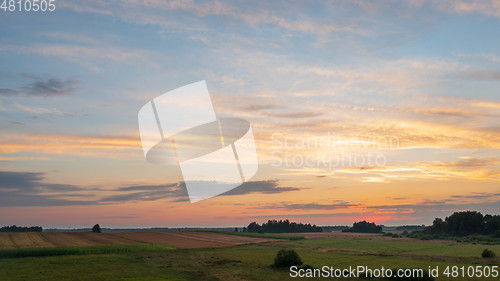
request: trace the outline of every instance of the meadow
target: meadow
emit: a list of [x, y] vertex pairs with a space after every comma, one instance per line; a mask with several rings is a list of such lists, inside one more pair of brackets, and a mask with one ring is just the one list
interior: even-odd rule
[[[257, 237], [237, 236], [232, 233], [185, 233], [185, 244], [208, 235], [221, 243], [220, 247], [179, 248], [167, 245], [169, 241], [162, 241], [163, 245], [143, 243], [123, 245], [65, 246], [26, 248], [1, 248], [0, 253], [0, 280], [185, 280], [289, 280], [289, 269], [278, 269], [270, 267], [276, 254], [282, 248], [295, 249], [305, 263], [318, 268], [325, 265], [341, 268], [361, 265], [376, 268], [383, 266], [387, 268], [421, 268], [426, 269], [430, 266], [443, 268], [447, 266], [491, 266], [499, 264], [499, 257], [487, 259], [481, 257], [482, 250], [488, 248], [500, 255], [500, 245], [490, 245], [451, 241], [423, 241], [414, 239], [385, 237], [379, 234], [367, 235], [332, 233], [322, 233], [314, 235], [304, 235], [306, 239], [292, 240], [294, 235], [277, 235], [279, 239], [268, 237], [263, 238]], [[499, 280], [495, 278], [451, 278], [440, 277], [435, 280]], [[235, 239], [244, 239], [233, 245], [226, 243]], [[358, 278], [342, 278], [341, 280], [361, 280]], [[9, 244], [4, 240], [2, 245]], [[175, 240], [179, 246], [180, 240]]]

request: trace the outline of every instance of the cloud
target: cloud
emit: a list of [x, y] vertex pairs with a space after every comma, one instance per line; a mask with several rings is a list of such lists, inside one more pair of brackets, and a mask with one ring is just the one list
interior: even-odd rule
[[35, 81], [26, 85], [22, 87], [23, 92], [27, 95], [36, 96], [42, 96], [46, 97], [51, 96], [59, 96], [70, 95], [79, 89], [74, 86], [79, 83], [79, 81], [73, 80], [61, 80], [57, 78], [50, 78], [44, 81]]
[[[183, 192], [179, 189], [171, 190], [173, 189], [163, 189], [163, 190], [143, 192], [138, 192], [123, 194], [115, 195], [104, 197], [98, 201], [101, 203], [115, 203], [136, 202], [155, 201], [160, 199], [169, 198], [175, 198], [185, 194], [185, 192]], [[187, 195], [185, 200], [175, 199], [178, 201], [189, 201]]]
[[179, 183], [174, 183], [162, 185], [136, 185], [120, 187], [113, 190], [113, 192], [117, 193], [122, 192], [133, 192], [131, 193], [120, 194], [103, 197], [99, 202], [106, 203], [130, 202], [147, 201], [153, 201], [166, 198], [170, 198], [175, 200], [177, 202], [189, 201], [188, 193], [183, 182], [177, 182]]
[[496, 0], [430, 0], [439, 10], [443, 12], [461, 14], [459, 15], [466, 14], [477, 13], [482, 15], [496, 17], [500, 17], [500, 3]]
[[[437, 200], [425, 199], [417, 203], [401, 204], [368, 205], [360, 204], [352, 204], [347, 202], [339, 201], [339, 203], [329, 204], [306, 203], [302, 204], [293, 204], [281, 203], [283, 209], [287, 211], [283, 213], [274, 213], [270, 210], [269, 214], [261, 215], [253, 215], [242, 217], [236, 219], [270, 219], [311, 218], [325, 218], [338, 224], [339, 222], [348, 223], [361, 220], [367, 220], [374, 221], [378, 223], [389, 222], [393, 225], [413, 223], [418, 224], [430, 224], [433, 218], [449, 216], [455, 211], [466, 210], [476, 210], [486, 214], [498, 214], [498, 208], [500, 193], [484, 193], [475, 193], [453, 196]], [[280, 209], [280, 205], [271, 205], [269, 206], [262, 206], [262, 209]], [[311, 213], [304, 212], [304, 210], [311, 211]], [[329, 210], [339, 209], [336, 211], [329, 211]], [[297, 209], [297, 213], [292, 211]]]
[[30, 82], [25, 85], [18, 88], [0, 88], [0, 96], [20, 96], [18, 95], [35, 96], [47, 97], [56, 96], [62, 96], [71, 95], [81, 89], [75, 86], [81, 82], [73, 79], [63, 80], [54, 77], [44, 80], [38, 80]]
[[14, 96], [19, 94], [20, 92], [18, 90], [6, 88], [0, 88], [0, 96]]
[[343, 202], [339, 201], [338, 203], [330, 204], [309, 203], [295, 204], [284, 203], [277, 205], [279, 204], [265, 206], [262, 208], [279, 209], [302, 210], [325, 210], [342, 209], [355, 206], [360, 206], [357, 204], [352, 204], [347, 202]]
[[266, 114], [273, 117], [288, 118], [297, 119], [310, 118], [315, 117], [322, 116], [324, 113], [316, 111], [317, 112], [302, 112], [298, 111], [296, 112], [290, 112], [272, 113], [268, 113]]
[[[7, 45], [0, 47], [0, 52], [13, 52], [23, 54], [33, 54], [45, 56], [61, 58], [86, 67], [94, 71], [98, 72], [101, 70], [92, 63], [97, 62], [106, 61], [125, 62], [140, 60], [144, 63], [149, 62], [156, 63], [149, 59], [153, 56], [152, 52], [139, 49], [127, 49], [117, 46], [106, 46], [102, 45], [88, 46], [61, 44], [36, 44], [38, 45], [26, 46]], [[60, 91], [59, 92], [64, 93], [64, 91]]]
[[373, 167], [351, 168], [340, 168], [336, 170], [336, 177], [346, 173], [346, 177], [352, 178], [355, 175], [359, 176], [357, 178], [363, 182], [389, 182], [420, 179], [433, 180], [442, 179], [440, 180], [463, 179], [481, 181], [494, 181], [500, 179], [500, 159], [495, 157], [480, 158], [472, 157], [462, 157], [457, 161], [443, 162], [439, 161], [431, 162], [418, 162], [404, 166], [385, 166]]
[[278, 109], [283, 107], [276, 104], [268, 103], [261, 103], [251, 102], [253, 103], [246, 104], [242, 106], [238, 107], [238, 109], [248, 111], [259, 111], [269, 109]]
[[453, 162], [449, 162], [445, 164], [446, 166], [450, 167], [461, 168], [465, 168], [467, 169], [472, 168], [483, 167], [491, 165], [500, 165], [500, 159], [494, 157], [484, 158], [466, 157], [462, 157], [463, 160], [461, 160]]
[[292, 191], [296, 191], [301, 190], [301, 188], [291, 187], [279, 187], [279, 180], [266, 180], [262, 181], [254, 181], [246, 182], [236, 188], [222, 194], [221, 196], [240, 195], [255, 193], [270, 194], [275, 194], [287, 192]]
[[82, 197], [90, 197], [85, 192], [93, 189], [85, 189], [75, 185], [57, 184], [48, 183], [44, 182], [45, 173], [25, 172], [16, 172], [0, 171], [0, 207], [17, 206], [56, 206], [79, 205], [86, 205], [95, 204], [95, 201], [73, 200], [60, 199], [61, 196]]
[[[85, 188], [73, 185], [57, 184], [48, 183], [44, 182], [45, 173], [23, 172], [10, 172], [0, 171], [0, 207], [5, 206], [42, 206], [85, 205], [114, 204], [118, 203], [154, 201], [162, 199], [169, 199], [174, 202], [189, 202], [188, 194], [183, 182], [179, 182], [161, 185], [139, 185], [121, 186], [109, 189], [93, 188]], [[279, 180], [269, 180], [267, 181], [257, 181], [247, 182], [237, 188], [222, 194], [226, 196], [249, 194], [253, 193], [274, 194], [291, 191], [300, 190], [299, 188], [289, 187], [279, 187]], [[84, 200], [80, 201], [61, 199], [63, 197], [80, 197], [84, 198], [89, 197], [90, 194], [93, 200]]]
[[[128, 193], [108, 196], [100, 199], [100, 202], [105, 203], [148, 201], [152, 201], [169, 198], [176, 202], [188, 202], [189, 198], [184, 182], [178, 182], [162, 185], [136, 185], [120, 187], [112, 190], [116, 193], [126, 192]], [[265, 181], [252, 181], [244, 183], [240, 186], [225, 193], [219, 196], [243, 195], [255, 193], [270, 194], [284, 193], [284, 192], [300, 190], [299, 188], [291, 187], [279, 187], [279, 180], [269, 180]]]
[[0, 171], [0, 189], [15, 189], [22, 188], [31, 189], [36, 186], [37, 186], [39, 181], [43, 180], [43, 173], [23, 172], [10, 172]]
[[[249, 26], [264, 25], [273, 25], [288, 30], [301, 32], [326, 34], [330, 33], [341, 32], [352, 33], [360, 35], [366, 35], [366, 32], [355, 25], [348, 23], [342, 23], [330, 21], [318, 21], [317, 19], [299, 18], [296, 17], [297, 12], [301, 10], [302, 6], [298, 3], [287, 3], [286, 7], [281, 4], [274, 6], [274, 3], [264, 2], [259, 5], [254, 4], [250, 6], [242, 4], [237, 5], [233, 2], [229, 1], [206, 2], [198, 2], [190, 0], [164, 1], [155, 1], [139, 2], [134, 0], [120, 1], [96, 1], [86, 1], [78, 4], [68, 3], [62, 3], [60, 7], [71, 9], [80, 12], [86, 12], [103, 14], [107, 14], [127, 20], [144, 24], [152, 24], [171, 27], [180, 25], [164, 16], [166, 11], [175, 12], [183, 11], [198, 17], [208, 17], [213, 16], [218, 17], [224, 20], [230, 20], [237, 23], [243, 23]], [[178, 28], [191, 28], [184, 25]], [[194, 26], [197, 21], [191, 21]], [[158, 16], [159, 10], [162, 16]], [[135, 12], [130, 13], [131, 9]]]
[[464, 117], [483, 116], [481, 115], [489, 116], [488, 112], [481, 111], [477, 110], [470, 110], [462, 108], [456, 107], [424, 107], [420, 108], [416, 108], [408, 109], [407, 112], [418, 113], [416, 114], [433, 115], [456, 116]]
[[66, 115], [66, 114], [55, 108], [49, 109], [50, 108], [36, 107], [30, 107], [22, 105], [18, 103], [14, 103], [13, 105], [17, 108], [23, 111], [34, 114], [51, 114], [62, 115]]
[[6, 162], [4, 161], [42, 161], [51, 160], [51, 158], [45, 157], [1, 157], [0, 155], [0, 162], [2, 161]]
[[487, 198], [496, 197], [500, 196], [500, 193], [496, 193], [478, 192], [473, 192], [472, 194], [468, 195], [455, 195], [451, 196], [451, 198], [470, 199], [480, 199]]
[[47, 154], [87, 156], [123, 158], [125, 155], [128, 160], [138, 158], [143, 159], [141, 144], [139, 138], [135, 136], [89, 136], [67, 135], [22, 134], [12, 133], [5, 133], [0, 136], [0, 153], [7, 153], [30, 152]]
[[89, 190], [73, 185], [44, 183], [45, 173], [29, 172], [16, 172], [0, 171], [0, 189], [5, 190], [11, 190], [13, 189], [21, 191], [29, 191], [29, 192], [37, 190], [38, 191], [78, 191]]
[[500, 81], [500, 71], [486, 70], [470, 70], [472, 71], [460, 72], [454, 75], [460, 79], [467, 80], [488, 81]]
[[[113, 204], [129, 202], [136, 202], [153, 201], [166, 198], [176, 199], [174, 201], [189, 201], [186, 189], [183, 182], [161, 185], [140, 185], [122, 186], [109, 189], [105, 189], [93, 187], [83, 187], [67, 184], [57, 184], [45, 182], [46, 173], [30, 172], [18, 172], [0, 171], [0, 207], [19, 206], [61, 206]], [[70, 200], [65, 198], [74, 198], [74, 197], [88, 200]]]
[[[498, 205], [500, 204], [500, 200], [498, 200], [498, 195], [489, 198], [492, 200], [484, 201], [484, 198], [470, 198], [473, 199], [483, 199], [483, 202], [453, 202], [454, 198], [441, 200], [425, 200], [418, 204], [383, 205], [375, 205], [365, 207], [375, 213], [383, 213], [390, 214], [394, 220], [393, 223], [397, 222], [397, 217], [404, 214], [405, 221], [417, 221], [425, 223], [431, 223], [432, 218], [439, 217], [443, 218], [450, 215], [455, 211], [472, 210], [480, 211], [484, 214], [498, 214]], [[423, 217], [427, 221], [422, 221]], [[468, 198], [467, 196], [463, 198]]]

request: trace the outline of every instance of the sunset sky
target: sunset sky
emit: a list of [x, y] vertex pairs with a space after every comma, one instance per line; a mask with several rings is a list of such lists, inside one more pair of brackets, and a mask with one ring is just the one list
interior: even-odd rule
[[[500, 214], [500, 0], [329, 1], [180, 1], [94, 0], [78, 1], [56, 0], [56, 12], [0, 12], [0, 225], [40, 225], [46, 228], [90, 227], [97, 222], [103, 227], [153, 227], [242, 226], [275, 218], [322, 225], [346, 225], [364, 219], [387, 225], [430, 224], [435, 217], [446, 217], [455, 211], [472, 209], [491, 214]], [[187, 201], [179, 167], [150, 164], [144, 159], [137, 121], [138, 110], [150, 100], [168, 91], [201, 80], [206, 81], [218, 117], [238, 117], [248, 120], [253, 128], [259, 159], [259, 170], [252, 180], [224, 195], [194, 203]]]

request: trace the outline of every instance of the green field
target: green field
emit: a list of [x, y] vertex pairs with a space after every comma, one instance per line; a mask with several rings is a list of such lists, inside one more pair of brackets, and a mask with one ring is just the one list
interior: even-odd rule
[[261, 234], [257, 233], [241, 232], [220, 231], [207, 230], [199, 231], [201, 232], [206, 232], [222, 234], [231, 235], [242, 236], [246, 237], [265, 238], [277, 239], [288, 240], [301, 240], [306, 238], [303, 236], [292, 235], [272, 234]]
[[[450, 265], [468, 266], [487, 265], [498, 265], [500, 260], [498, 256], [492, 259], [481, 258], [482, 249], [488, 248], [500, 255], [500, 245], [488, 245], [442, 241], [426, 241], [402, 239], [381, 239], [377, 236], [362, 238], [330, 238], [295, 240], [283, 240], [255, 245], [247, 245], [222, 248], [183, 250], [162, 246], [141, 245], [125, 246], [121, 245], [115, 246], [65, 247], [33, 249], [0, 250], [0, 280], [169, 280], [291, 280], [288, 270], [275, 269], [270, 266], [278, 250], [284, 247], [297, 250], [304, 263], [317, 267], [326, 265], [342, 268], [361, 265], [376, 268], [383, 266], [387, 268], [422, 268], [426, 269], [430, 266], [443, 268]], [[499, 280], [496, 278], [471, 279], [467, 278], [438, 278], [435, 280]], [[344, 278], [338, 280], [361, 280]]]

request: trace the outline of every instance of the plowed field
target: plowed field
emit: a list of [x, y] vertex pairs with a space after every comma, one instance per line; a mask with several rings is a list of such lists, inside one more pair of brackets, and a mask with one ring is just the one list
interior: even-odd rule
[[59, 232], [47, 232], [37, 233], [33, 232], [21, 233], [0, 233], [0, 249], [24, 248], [66, 246], [108, 245], [144, 244], [167, 245], [182, 249], [199, 248], [215, 248], [232, 246], [236, 245], [251, 244], [274, 241], [274, 239], [255, 238], [206, 232], [181, 232], [141, 231], [139, 232], [105, 233]]

